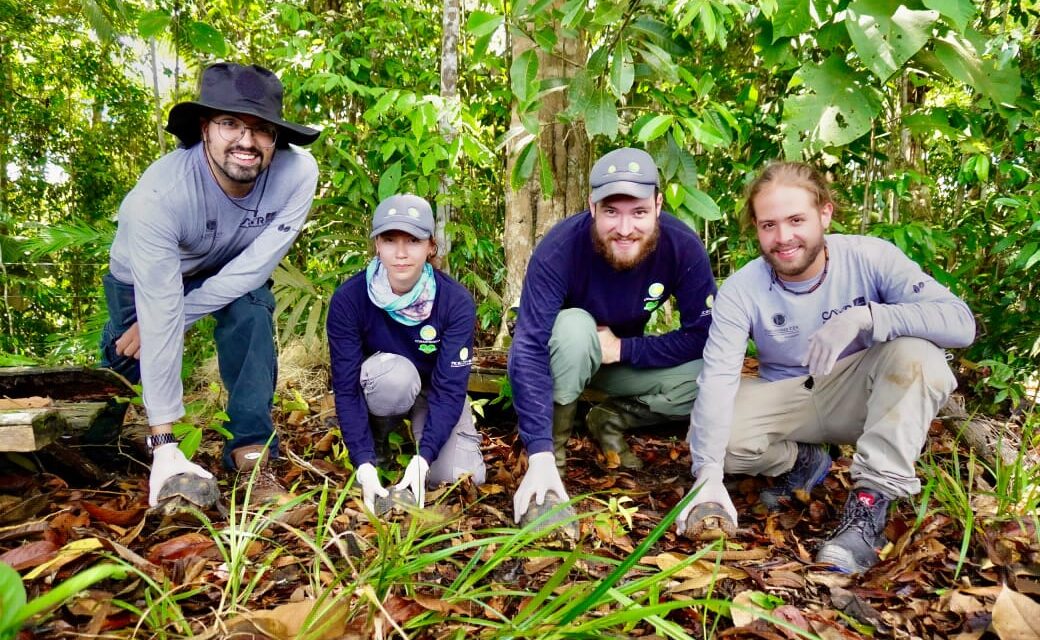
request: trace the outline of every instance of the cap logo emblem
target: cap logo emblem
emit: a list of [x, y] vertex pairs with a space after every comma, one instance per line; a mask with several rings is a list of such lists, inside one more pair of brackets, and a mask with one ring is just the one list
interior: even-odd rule
[[628, 164], [628, 168], [630, 172], [637, 173], [639, 173], [641, 169], [640, 165], [636, 162], [633, 161]]
[[413, 218], [418, 218], [420, 214], [418, 210], [414, 207], [409, 207], [407, 211], [408, 215]]
[[616, 172], [617, 170], [616, 166], [612, 165], [610, 165], [607, 169], [607, 173], [612, 174]]
[[393, 216], [397, 215], [398, 212], [397, 212], [396, 208], [390, 208], [387, 213], [387, 216]]

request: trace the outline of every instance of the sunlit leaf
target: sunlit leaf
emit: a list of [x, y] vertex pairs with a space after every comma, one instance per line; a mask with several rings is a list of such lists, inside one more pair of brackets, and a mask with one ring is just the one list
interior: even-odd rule
[[864, 63], [881, 81], [886, 80], [927, 43], [931, 35], [931, 26], [938, 18], [939, 12], [910, 10], [895, 0], [857, 0], [848, 6], [845, 24], [857, 52]]
[[198, 21], [190, 22], [187, 28], [188, 39], [195, 48], [201, 52], [210, 54], [217, 57], [226, 57], [227, 47], [224, 37], [217, 29], [206, 23]]
[[804, 148], [817, 149], [848, 144], [869, 131], [873, 120], [880, 112], [880, 103], [869, 84], [837, 55], [831, 55], [822, 64], [808, 63], [795, 74], [804, 82], [806, 92], [790, 97], [785, 101], [783, 115], [784, 147], [785, 155], [791, 159], [799, 159]]

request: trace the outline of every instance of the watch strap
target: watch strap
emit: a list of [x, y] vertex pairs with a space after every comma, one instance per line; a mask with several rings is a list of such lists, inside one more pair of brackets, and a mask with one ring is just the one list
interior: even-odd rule
[[146, 440], [149, 450], [151, 451], [160, 446], [167, 444], [174, 444], [178, 442], [173, 433], [160, 433], [162, 434], [149, 435]]

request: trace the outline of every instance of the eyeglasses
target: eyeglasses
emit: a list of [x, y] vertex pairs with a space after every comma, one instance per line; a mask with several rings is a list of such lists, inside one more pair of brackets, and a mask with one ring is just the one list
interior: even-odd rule
[[222, 117], [211, 121], [216, 125], [221, 138], [227, 142], [237, 142], [243, 138], [247, 130], [251, 131], [254, 142], [262, 148], [268, 149], [274, 146], [277, 138], [278, 129], [272, 124], [261, 124], [253, 126], [248, 126], [239, 119], [228, 117]]

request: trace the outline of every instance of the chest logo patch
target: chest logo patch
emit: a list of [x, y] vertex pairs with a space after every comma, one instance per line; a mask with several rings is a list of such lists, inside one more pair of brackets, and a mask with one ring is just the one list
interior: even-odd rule
[[655, 282], [650, 285], [647, 291], [647, 296], [644, 300], [644, 310], [652, 312], [661, 305], [661, 297], [663, 296], [665, 288], [663, 284], [659, 282]]
[[422, 339], [427, 341], [435, 339], [437, 336], [437, 331], [433, 326], [429, 325], [424, 325], [420, 330], [419, 334]]

